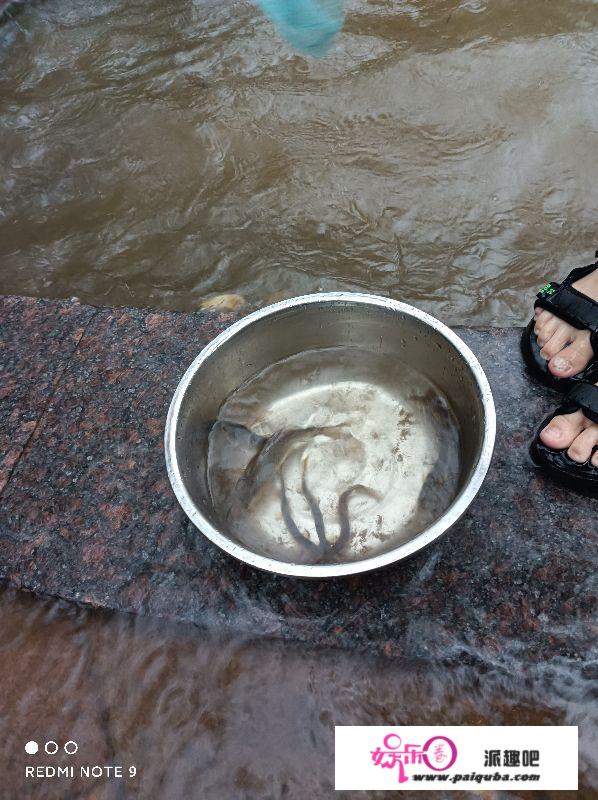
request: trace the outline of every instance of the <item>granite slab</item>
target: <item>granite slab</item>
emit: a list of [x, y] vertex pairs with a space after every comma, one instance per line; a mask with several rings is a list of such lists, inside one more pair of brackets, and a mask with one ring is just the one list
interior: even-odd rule
[[18, 442], [0, 498], [0, 577], [20, 588], [88, 605], [191, 622], [211, 629], [318, 644], [366, 648], [393, 656], [516, 666], [563, 659], [579, 661], [585, 670], [595, 670], [597, 501], [576, 495], [547, 479], [533, 467], [526, 450], [534, 429], [559, 399], [524, 374], [518, 350], [519, 329], [457, 329], [479, 358], [493, 387], [499, 422], [495, 455], [486, 483], [463, 520], [439, 542], [407, 562], [373, 574], [329, 581], [311, 581], [273, 576], [234, 561], [201, 536], [179, 508], [166, 478], [162, 441], [165, 418], [171, 395], [185, 368], [206, 343], [233, 321], [233, 315], [213, 312], [186, 314], [136, 309], [97, 309], [75, 303], [2, 298], [2, 366], [4, 377], [0, 413], [2, 444]]
[[32, 435], [37, 423], [58, 385], [63, 372], [87, 325], [97, 311], [91, 307], [69, 302], [38, 301], [31, 298], [8, 297], [2, 300], [0, 319], [0, 493]]

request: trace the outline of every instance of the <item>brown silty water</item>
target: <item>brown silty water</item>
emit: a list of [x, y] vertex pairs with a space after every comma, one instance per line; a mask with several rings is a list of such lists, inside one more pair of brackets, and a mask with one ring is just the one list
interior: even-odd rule
[[[114, 800], [137, 798], [156, 800], [266, 800], [334, 797], [334, 725], [504, 725], [580, 725], [579, 791], [430, 792], [423, 795], [431, 800], [516, 800], [526, 798], [541, 800], [588, 800], [596, 796], [595, 703], [592, 681], [563, 663], [528, 670], [452, 666], [383, 658], [360, 653], [238, 638], [215, 639], [191, 627], [171, 625], [124, 615], [95, 613], [14, 593], [1, 593], [0, 667], [3, 676], [0, 715], [4, 743], [0, 753], [3, 798]], [[25, 764], [64, 766], [88, 764], [123, 766], [124, 778], [26, 780]], [[23, 745], [31, 740], [60, 742], [60, 755], [27, 757]], [[346, 792], [343, 797], [382, 800], [388, 792]], [[67, 757], [61, 746], [70, 739], [80, 746], [75, 756]], [[401, 791], [402, 800], [419, 800], [421, 792]]]
[[[448, 323], [518, 324], [529, 317], [531, 292], [567, 267], [587, 262], [597, 243], [598, 193], [597, 127], [598, 6], [588, 1], [346, 2], [347, 24], [328, 58], [308, 61], [280, 41], [272, 27], [249, 2], [38, 0], [0, 27], [0, 291], [51, 297], [77, 296], [90, 303], [191, 309], [213, 295], [236, 292], [253, 308], [273, 299], [319, 290], [358, 289], [396, 297], [432, 312]], [[333, 728], [335, 724], [579, 724], [580, 741], [580, 799], [596, 796], [595, 697], [591, 681], [571, 663], [554, 663], [522, 675], [495, 668], [446, 667], [337, 651], [319, 651], [238, 639], [214, 640], [201, 631], [69, 608], [4, 592], [0, 643], [3, 794], [12, 798], [327, 798], [333, 796]], [[120, 782], [104, 776], [93, 783], [36, 784], [24, 781], [25, 741], [78, 740], [81, 761], [137, 767], [137, 774]], [[543, 800], [570, 794], [542, 792]], [[506, 797], [535, 796], [512, 791]]]
[[410, 2], [349, 0], [345, 28], [328, 58], [307, 60], [285, 45], [251, 2], [167, 0], [37, 1], [0, 30], [0, 161], [3, 167], [0, 201], [0, 291], [57, 297], [76, 296], [93, 303], [195, 309], [205, 297], [226, 292], [241, 293], [251, 305], [321, 289], [365, 289], [414, 303], [449, 323], [522, 324], [529, 315], [531, 293], [565, 267], [587, 263], [597, 244], [598, 170], [596, 151], [598, 68], [598, 6], [585, 0], [546, 3], [532, 0]]

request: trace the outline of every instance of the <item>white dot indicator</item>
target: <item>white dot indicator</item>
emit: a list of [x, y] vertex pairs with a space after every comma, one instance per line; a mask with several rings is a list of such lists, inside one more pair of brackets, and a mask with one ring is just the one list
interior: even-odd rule
[[37, 753], [39, 748], [38, 747], [38, 743], [32, 740], [33, 741], [28, 741], [25, 745], [25, 752], [30, 755], [33, 755]]

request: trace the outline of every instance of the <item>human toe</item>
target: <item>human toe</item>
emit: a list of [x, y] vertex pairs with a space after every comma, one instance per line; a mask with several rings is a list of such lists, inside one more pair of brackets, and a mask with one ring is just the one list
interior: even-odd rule
[[571, 414], [559, 415], [553, 418], [547, 426], [541, 431], [540, 436], [541, 441], [548, 447], [555, 450], [564, 450], [570, 447], [576, 438], [584, 428], [585, 417], [580, 410]]
[[598, 425], [593, 424], [577, 435], [567, 451], [570, 458], [580, 464], [586, 464], [592, 457], [593, 448], [598, 444]]
[[570, 338], [568, 330], [560, 328], [555, 331], [555, 332], [542, 347], [540, 353], [546, 360], [550, 360], [555, 356], [569, 344]]
[[593, 352], [590, 343], [590, 336], [589, 332], [581, 332], [576, 336], [575, 340], [551, 358], [548, 363], [549, 369], [556, 377], [571, 377], [583, 371], [590, 362], [593, 356]]
[[562, 322], [551, 314], [549, 318], [541, 321], [537, 321], [535, 327], [535, 332], [540, 346], [543, 346], [552, 336], [556, 332]]

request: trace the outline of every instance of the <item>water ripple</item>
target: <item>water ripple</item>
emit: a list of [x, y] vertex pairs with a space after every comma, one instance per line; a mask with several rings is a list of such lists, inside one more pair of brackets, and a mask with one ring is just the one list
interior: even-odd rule
[[233, 291], [245, 295], [251, 307], [278, 297], [325, 289], [365, 289], [410, 301], [452, 322], [520, 324], [529, 316], [530, 295], [550, 277], [589, 259], [595, 247], [598, 206], [598, 163], [594, 156], [598, 119], [598, 6], [578, 0], [558, 4], [445, 0], [439, 3], [349, 0], [345, 27], [328, 58], [307, 60], [279, 39], [271, 23], [251, 3], [175, 0], [72, 2], [32, 4], [0, 28], [0, 155], [4, 169], [0, 186], [0, 291], [57, 296], [77, 294], [83, 300], [192, 309], [207, 295]]

